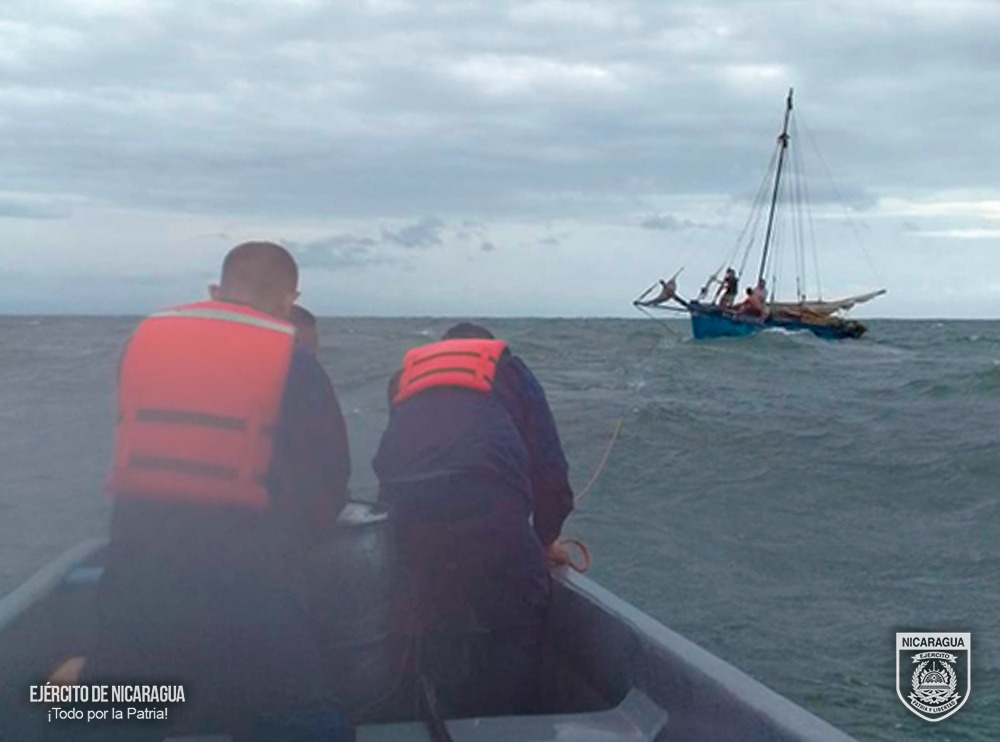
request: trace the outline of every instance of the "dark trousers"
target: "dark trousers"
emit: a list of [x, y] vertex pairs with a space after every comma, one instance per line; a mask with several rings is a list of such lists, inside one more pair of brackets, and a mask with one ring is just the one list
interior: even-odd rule
[[251, 514], [204, 510], [192, 511], [155, 503], [132, 503], [116, 507], [106, 569], [98, 592], [98, 623], [94, 645], [87, 651], [86, 683], [116, 683], [182, 684], [185, 689], [185, 703], [169, 711], [169, 723], [148, 721], [145, 728], [211, 732], [248, 730], [256, 716], [270, 716], [304, 708], [317, 708], [325, 695], [325, 682], [317, 645], [308, 622], [304, 597], [288, 558], [266, 522]]
[[549, 594], [549, 579], [538, 540], [527, 518], [509, 517], [499, 508], [477, 516], [448, 520], [448, 511], [423, 512], [423, 517], [413, 519], [411, 509], [393, 518], [398, 553], [404, 570], [409, 574], [409, 587], [398, 612], [405, 629], [416, 636], [417, 674], [424, 676], [433, 684], [442, 716], [448, 718], [533, 712], [537, 704], [543, 633]]

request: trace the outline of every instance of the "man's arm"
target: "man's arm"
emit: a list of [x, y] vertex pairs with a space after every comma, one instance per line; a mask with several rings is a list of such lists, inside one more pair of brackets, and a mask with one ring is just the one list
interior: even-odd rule
[[293, 356], [283, 403], [282, 416], [276, 441], [275, 463], [278, 486], [279, 509], [292, 511], [312, 542], [327, 536], [349, 497], [350, 457], [346, 426], [332, 383], [316, 357], [298, 349]]
[[530, 475], [535, 499], [534, 510], [534, 528], [544, 547], [548, 546], [559, 537], [563, 522], [573, 509], [573, 493], [568, 477], [568, 467], [554, 418], [541, 385], [523, 362], [511, 354], [506, 354], [498, 367], [497, 392], [521, 434], [530, 457]]

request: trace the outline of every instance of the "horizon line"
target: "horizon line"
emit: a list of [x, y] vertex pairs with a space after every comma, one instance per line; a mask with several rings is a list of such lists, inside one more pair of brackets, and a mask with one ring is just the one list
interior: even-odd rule
[[[686, 322], [688, 317], [641, 317], [618, 315], [500, 315], [463, 313], [459, 314], [409, 314], [387, 315], [357, 314], [322, 314], [312, 310], [317, 319], [378, 319], [383, 320], [416, 319], [428, 320], [443, 319], [536, 320], [614, 320], [645, 321], [649, 320]], [[59, 313], [19, 311], [0, 311], [0, 318], [140, 318], [149, 316], [149, 312], [63, 312]], [[924, 317], [898, 316], [874, 316], [857, 319], [861, 321], [913, 321], [917, 322], [938, 321], [1000, 321], [1000, 316], [993, 317], [973, 316]]]

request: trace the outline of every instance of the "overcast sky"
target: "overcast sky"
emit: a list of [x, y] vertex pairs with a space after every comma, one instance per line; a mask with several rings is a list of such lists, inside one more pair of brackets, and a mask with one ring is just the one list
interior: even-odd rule
[[202, 296], [228, 248], [244, 239], [273, 239], [293, 248], [303, 269], [303, 303], [324, 315], [633, 315], [629, 302], [657, 278], [683, 267], [681, 292], [691, 295], [736, 243], [775, 143], [788, 87], [795, 87], [796, 143], [803, 145], [824, 297], [883, 287], [889, 292], [858, 316], [1000, 317], [1000, 4], [995, 0], [867, 0], [823, 1], [685, 0], [486, 2], [411, 0], [292, 1], [2, 0], [0, 18], [0, 311], [140, 312]]

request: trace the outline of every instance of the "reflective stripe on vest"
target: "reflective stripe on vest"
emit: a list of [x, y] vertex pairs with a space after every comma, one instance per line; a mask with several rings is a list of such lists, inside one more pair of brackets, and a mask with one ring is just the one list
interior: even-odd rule
[[405, 356], [393, 404], [398, 404], [426, 389], [441, 386], [463, 387], [486, 393], [492, 391], [497, 364], [506, 346], [505, 341], [481, 339], [457, 339], [441, 341], [410, 350]]
[[122, 361], [119, 388], [119, 415], [114, 460], [108, 487], [116, 497], [134, 497], [264, 508], [269, 503], [265, 479], [273, 452], [273, 439], [293, 350], [294, 326], [245, 306], [216, 302], [201, 302], [159, 311], [140, 324], [130, 340]]
[[[294, 325], [256, 313], [252, 315], [226, 308], [221, 309], [213, 306], [186, 305], [182, 307], [169, 308], [155, 312], [150, 318], [181, 317], [192, 317], [226, 320], [291, 334], [295, 332]], [[205, 302], [200, 304], [204, 305], [211, 304], [216, 306], [219, 302]]]

